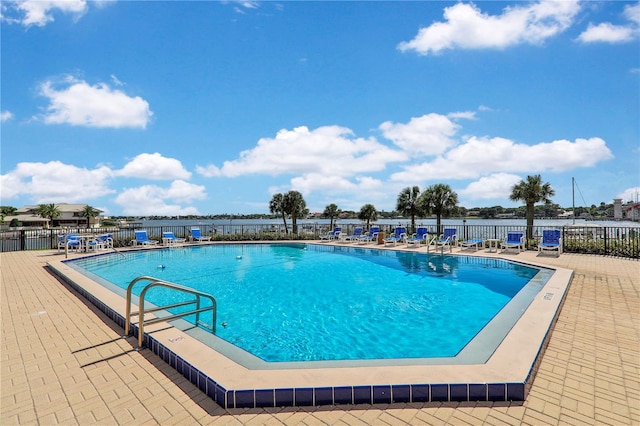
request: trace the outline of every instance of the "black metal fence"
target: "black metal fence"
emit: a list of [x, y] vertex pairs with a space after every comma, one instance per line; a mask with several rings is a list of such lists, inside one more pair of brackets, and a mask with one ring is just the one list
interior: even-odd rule
[[[562, 243], [564, 252], [585, 253], [633, 258], [640, 258], [640, 229], [631, 227], [573, 226], [560, 227], [544, 226], [534, 226], [532, 231], [533, 239], [527, 242], [527, 248], [535, 250], [544, 229], [562, 229]], [[210, 224], [153, 226], [145, 227], [149, 238], [162, 242], [163, 232], [173, 232], [176, 237], [189, 240], [191, 227], [198, 227], [203, 235], [210, 236], [213, 241], [289, 240], [318, 240], [319, 236], [330, 231], [327, 225], [300, 223], [294, 231], [289, 223], [287, 228], [282, 224], [240, 224], [214, 225]], [[116, 228], [84, 229], [28, 229], [4, 231], [0, 232], [0, 251], [5, 252], [11, 251], [57, 249], [59, 237], [67, 233], [91, 234], [96, 235], [109, 233], [113, 235], [114, 247], [130, 246], [135, 238], [135, 228]], [[505, 240], [509, 231], [519, 231], [526, 232], [526, 226], [486, 225], [464, 225], [446, 226], [455, 229], [459, 240], [478, 239], [486, 240], [490, 239]], [[381, 225], [380, 230], [388, 235], [393, 232], [395, 225]], [[351, 234], [357, 224], [342, 225], [343, 232]], [[435, 225], [426, 226], [431, 235], [439, 234]]]

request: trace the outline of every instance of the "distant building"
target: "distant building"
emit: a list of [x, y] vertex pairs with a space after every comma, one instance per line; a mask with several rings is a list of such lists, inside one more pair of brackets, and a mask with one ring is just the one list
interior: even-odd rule
[[618, 220], [623, 219], [622, 203], [622, 199], [618, 198], [614, 199], [614, 219]]
[[[55, 205], [60, 212], [60, 216], [54, 218], [52, 224], [49, 218], [43, 218], [35, 213], [39, 206], [25, 206], [16, 210], [15, 214], [10, 216], [5, 216], [4, 223], [9, 224], [17, 221], [17, 226], [22, 227], [39, 227], [43, 228], [50, 227], [87, 227], [87, 218], [82, 216], [82, 212], [87, 206], [87, 204], [74, 204], [60, 203]], [[89, 223], [89, 227], [100, 227], [102, 217], [99, 215], [104, 211], [94, 208], [98, 213], [96, 217], [90, 219]]]
[[640, 203], [628, 203], [622, 206], [622, 215], [624, 219], [635, 221], [640, 221]]

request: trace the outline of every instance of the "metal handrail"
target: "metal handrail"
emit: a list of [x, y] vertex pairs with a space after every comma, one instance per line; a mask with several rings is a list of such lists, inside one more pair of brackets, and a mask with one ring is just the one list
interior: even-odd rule
[[[168, 321], [190, 315], [196, 314], [196, 325], [202, 325], [210, 329], [213, 334], [215, 332], [216, 316], [217, 307], [215, 298], [210, 294], [198, 291], [190, 288], [149, 276], [140, 276], [131, 281], [127, 288], [126, 299], [126, 310], [125, 335], [130, 336], [131, 316], [138, 316], [138, 348], [143, 348], [144, 328], [144, 324], [151, 324], [163, 321]], [[154, 287], [161, 287], [168, 288], [197, 296], [194, 300], [168, 305], [158, 307], [145, 310], [144, 307], [146, 292]], [[196, 304], [195, 309], [190, 311], [163, 317], [154, 318], [144, 321], [144, 314], [192, 304]], [[139, 311], [135, 312], [131, 311], [132, 290], [135, 284], [141, 281], [151, 281], [143, 289], [139, 296]], [[212, 326], [200, 321], [200, 312], [204, 312], [210, 310], [212, 311]], [[211, 306], [201, 307], [200, 300], [203, 296], [211, 301]]]

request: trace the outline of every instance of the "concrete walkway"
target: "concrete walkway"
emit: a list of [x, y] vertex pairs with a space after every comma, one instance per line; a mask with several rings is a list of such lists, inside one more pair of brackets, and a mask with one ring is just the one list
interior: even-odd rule
[[537, 257], [535, 252], [520, 253], [515, 258], [573, 269], [575, 273], [567, 298], [527, 400], [523, 403], [447, 403], [338, 406], [224, 410], [147, 349], [136, 353], [134, 340], [120, 338], [123, 330], [76, 293], [50, 275], [44, 267], [48, 261], [61, 258], [53, 251], [0, 253], [2, 325], [0, 424], [81, 424], [163, 424], [346, 425], [382, 424], [529, 425], [640, 425], [640, 261], [586, 255], [564, 254], [559, 257]]

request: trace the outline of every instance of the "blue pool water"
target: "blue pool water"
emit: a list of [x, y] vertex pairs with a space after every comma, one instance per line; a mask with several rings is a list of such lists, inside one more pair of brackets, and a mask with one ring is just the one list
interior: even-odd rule
[[[128, 252], [125, 256], [105, 255], [69, 262], [76, 270], [85, 271], [124, 289], [136, 276], [149, 275], [212, 294], [218, 303], [216, 335], [268, 362], [454, 357], [540, 271], [536, 268], [496, 259], [306, 244], [228, 244]], [[186, 298], [162, 288], [155, 288], [147, 294], [147, 300], [159, 306], [177, 302]], [[134, 288], [134, 293], [139, 294], [143, 284]], [[211, 323], [211, 316], [200, 319]]]

